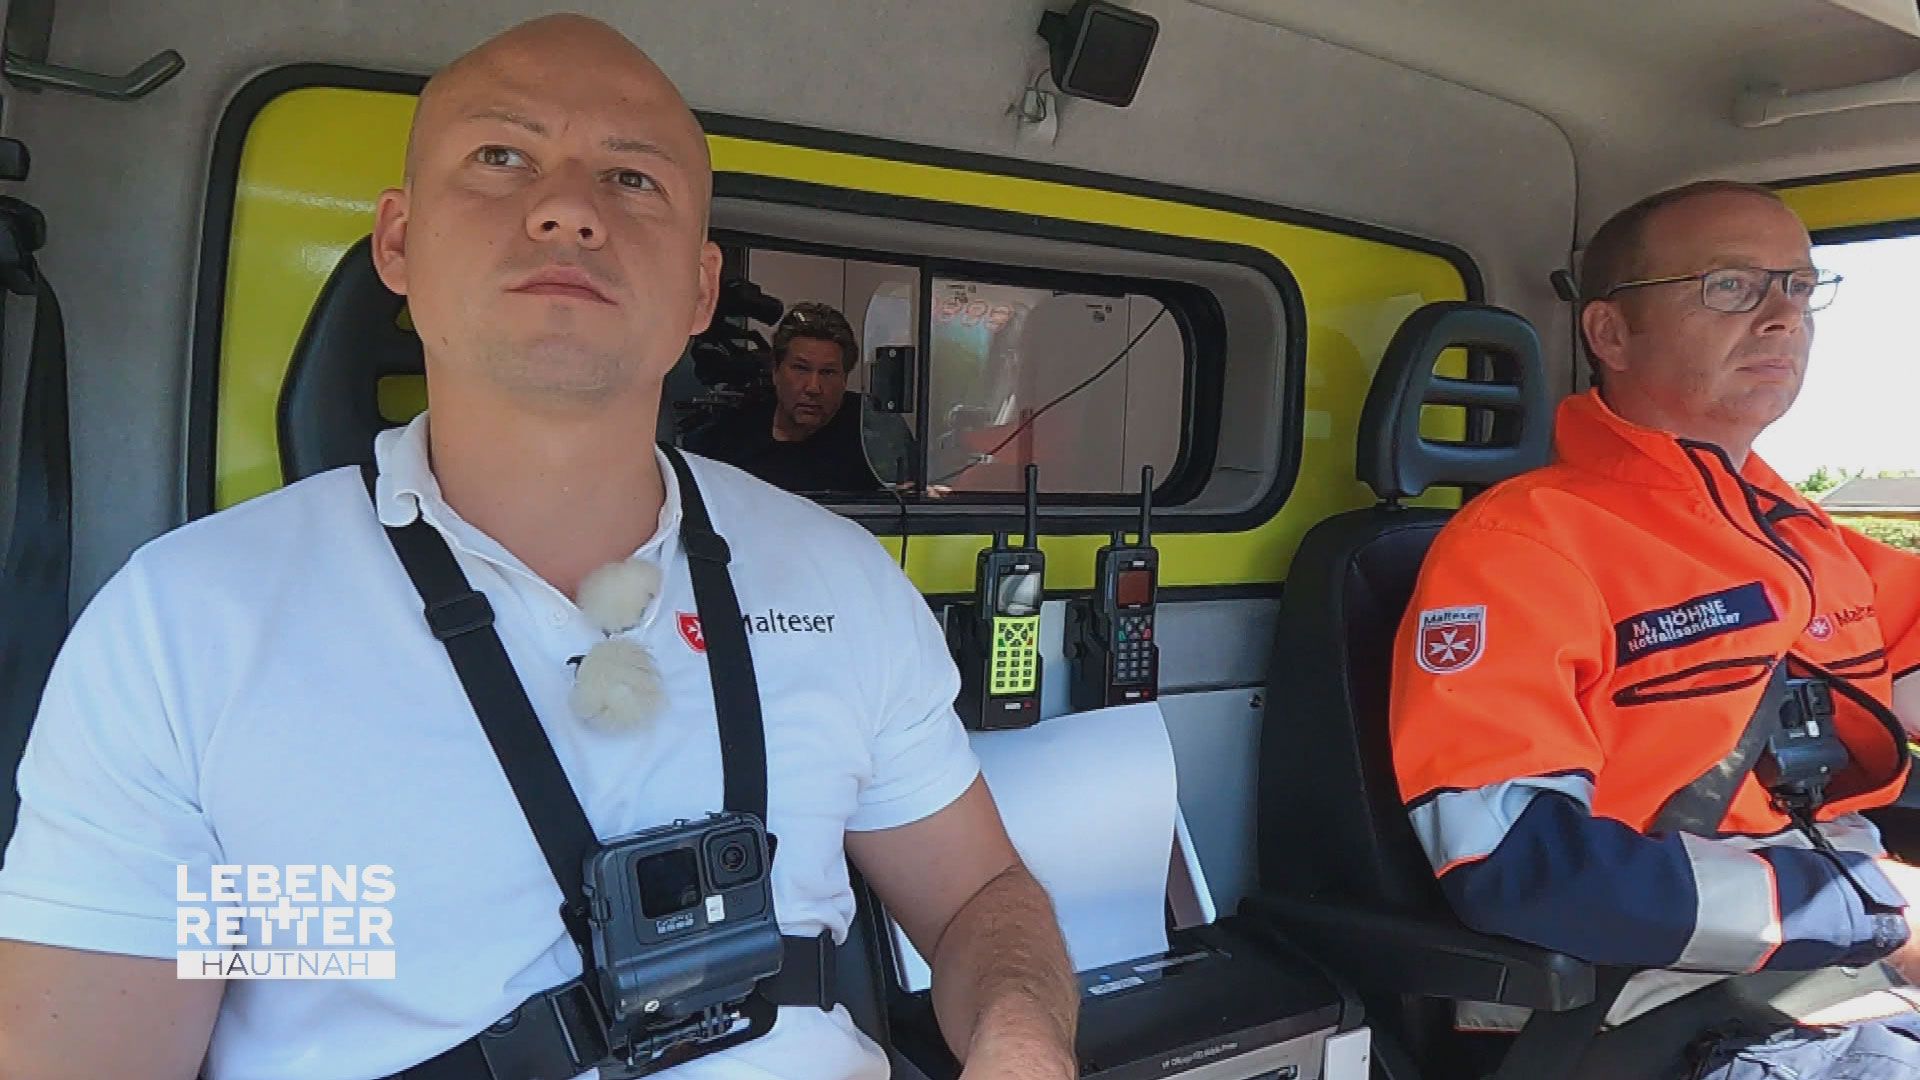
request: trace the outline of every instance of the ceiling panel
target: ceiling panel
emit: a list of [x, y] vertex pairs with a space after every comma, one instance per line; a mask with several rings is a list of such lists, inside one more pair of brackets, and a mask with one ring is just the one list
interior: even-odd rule
[[1563, 128], [1574, 147], [1583, 183], [1583, 217], [1589, 222], [1653, 186], [1716, 170], [1770, 176], [1800, 175], [1800, 170], [1890, 162], [1915, 149], [1906, 133], [1920, 131], [1920, 105], [1881, 107], [1858, 114], [1793, 121], [1760, 131], [1743, 130], [1732, 122], [1733, 101], [1746, 88], [1770, 84], [1790, 92], [1853, 84], [1920, 71], [1920, 39], [1909, 33], [1917, 22], [1912, 0], [1617, 0], [1605, 4], [1564, 0], [1191, 0], [1204, 6], [1299, 31], [1477, 89], [1534, 110]]

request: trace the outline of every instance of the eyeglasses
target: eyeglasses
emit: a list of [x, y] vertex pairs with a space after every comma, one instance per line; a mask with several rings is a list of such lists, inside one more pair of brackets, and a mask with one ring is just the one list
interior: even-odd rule
[[1764, 300], [1776, 279], [1781, 282], [1783, 295], [1807, 311], [1819, 311], [1832, 303], [1842, 279], [1839, 275], [1812, 269], [1775, 270], [1739, 267], [1717, 269], [1696, 274], [1630, 281], [1612, 287], [1600, 299], [1608, 299], [1621, 291], [1656, 285], [1699, 281], [1701, 286], [1700, 302], [1705, 308], [1724, 313], [1746, 313], [1755, 310]]

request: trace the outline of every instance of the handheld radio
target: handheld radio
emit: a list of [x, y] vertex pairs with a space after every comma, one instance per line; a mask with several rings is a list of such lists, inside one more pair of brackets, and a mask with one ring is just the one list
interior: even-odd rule
[[1151, 542], [1152, 466], [1143, 466], [1138, 543], [1126, 544], [1123, 531], [1116, 531], [1097, 554], [1093, 598], [1070, 601], [1066, 614], [1066, 654], [1072, 663], [1071, 702], [1078, 711], [1156, 700], [1158, 695], [1158, 647], [1154, 634], [1158, 555]]
[[1040, 609], [1044, 593], [1044, 556], [1037, 543], [1037, 464], [1026, 468], [1025, 533], [1022, 546], [1012, 547], [1005, 532], [995, 532], [993, 546], [978, 555], [975, 602], [948, 609], [948, 637], [963, 678], [956, 708], [966, 726], [980, 731], [1030, 726], [1040, 718], [1041, 667], [1039, 648]]

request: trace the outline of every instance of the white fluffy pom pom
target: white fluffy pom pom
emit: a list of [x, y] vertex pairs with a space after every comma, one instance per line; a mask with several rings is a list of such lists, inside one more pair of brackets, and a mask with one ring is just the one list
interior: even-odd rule
[[638, 644], [623, 638], [611, 638], [593, 646], [578, 665], [575, 683], [569, 698], [573, 712], [590, 726], [602, 731], [615, 732], [635, 729], [651, 719], [662, 701], [662, 686], [659, 672], [651, 656]]
[[597, 627], [609, 634], [621, 632], [638, 624], [647, 607], [659, 593], [661, 580], [660, 568], [650, 562], [628, 559], [602, 566], [587, 575], [578, 589], [578, 606]]

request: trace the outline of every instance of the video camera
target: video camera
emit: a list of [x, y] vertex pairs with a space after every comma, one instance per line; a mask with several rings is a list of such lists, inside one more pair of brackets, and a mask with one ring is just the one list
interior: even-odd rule
[[644, 1076], [649, 1065], [679, 1046], [728, 1036], [747, 1023], [742, 1007], [757, 982], [781, 971], [784, 947], [774, 911], [768, 838], [757, 817], [725, 812], [698, 822], [682, 821], [609, 841], [587, 859], [585, 884], [597, 979], [606, 1006], [608, 1043]]
[[744, 276], [723, 279], [710, 327], [690, 340], [689, 350], [696, 379], [708, 390], [676, 405], [678, 425], [683, 432], [701, 428], [723, 413], [752, 400], [771, 400], [772, 349], [766, 337], [748, 324], [749, 319], [770, 326], [777, 324], [786, 310], [782, 300], [768, 295]]
[[731, 278], [722, 282], [713, 318], [708, 329], [692, 339], [690, 346], [696, 376], [705, 386], [740, 388], [751, 384], [768, 382], [772, 351], [766, 337], [746, 324], [749, 319], [771, 326], [778, 323], [785, 309], [782, 300], [767, 295], [753, 282], [744, 278]]

